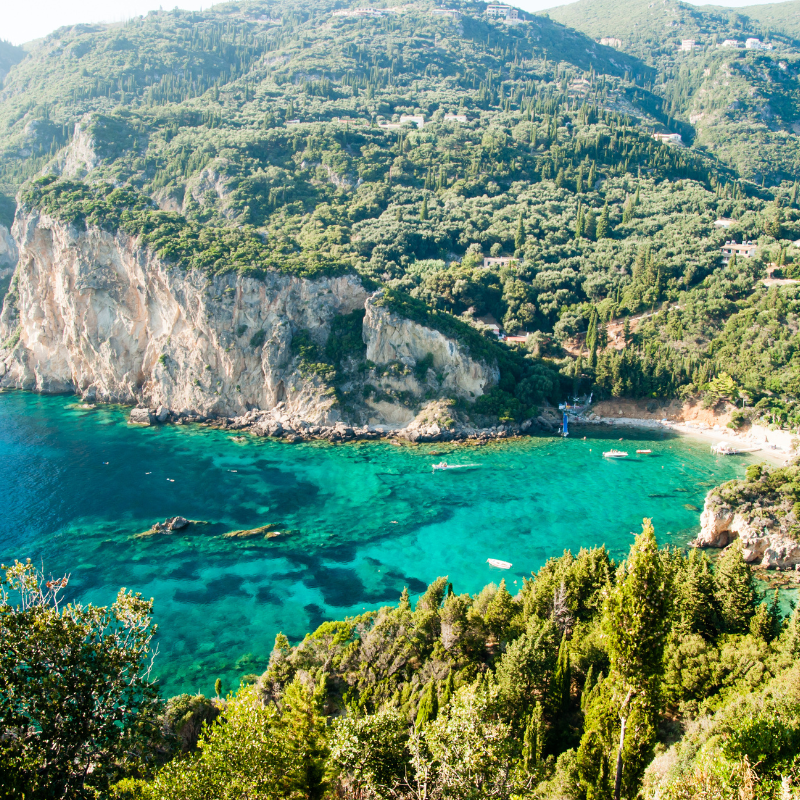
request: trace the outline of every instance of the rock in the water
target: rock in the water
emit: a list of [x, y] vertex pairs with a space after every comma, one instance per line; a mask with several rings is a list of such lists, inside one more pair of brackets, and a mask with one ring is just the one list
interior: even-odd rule
[[149, 409], [145, 408], [135, 408], [130, 411], [129, 424], [147, 425], [147, 426], [155, 424], [156, 419]]
[[169, 529], [173, 531], [176, 530], [180, 530], [184, 529], [190, 525], [189, 520], [181, 516], [177, 516], [167, 520], [166, 523]]
[[163, 406], [159, 406], [156, 412], [156, 418], [159, 423], [163, 423], [167, 421], [170, 415], [169, 409], [162, 405]]

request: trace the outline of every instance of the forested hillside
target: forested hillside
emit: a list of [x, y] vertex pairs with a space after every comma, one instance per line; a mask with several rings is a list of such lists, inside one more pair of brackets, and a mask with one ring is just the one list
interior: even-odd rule
[[[7, 220], [15, 198], [69, 221], [134, 232], [167, 259], [212, 271], [276, 269], [301, 275], [356, 271], [369, 286], [384, 286], [423, 302], [444, 323], [450, 313], [475, 326], [494, 319], [508, 334], [521, 334], [517, 357], [545, 358], [562, 379], [548, 382], [547, 400], [595, 389], [597, 396], [668, 396], [707, 393], [716, 374], [731, 374], [736, 392], [785, 409], [794, 403], [797, 298], [791, 285], [770, 292], [760, 283], [772, 261], [790, 278], [800, 257], [799, 156], [797, 132], [800, 59], [789, 34], [769, 33], [775, 51], [726, 51], [708, 43], [682, 60], [674, 53], [681, 26], [652, 38], [646, 30], [617, 49], [596, 42], [590, 14], [579, 13], [589, 35], [565, 27], [544, 16], [524, 17], [517, 25], [486, 17], [483, 4], [461, 4], [453, 14], [437, 14], [433, 4], [397, 5], [360, 17], [331, 2], [277, 4], [230, 3], [202, 13], [160, 12], [116, 26], [78, 26], [51, 34], [10, 70], [0, 94], [0, 208]], [[767, 34], [734, 17], [659, 3], [659, 13], [691, 18], [700, 38]], [[524, 369], [497, 389], [490, 408], [523, 414], [516, 388]], [[730, 238], [758, 242], [756, 257], [724, 265], [720, 246]], [[594, 3], [609, 20], [638, 19], [638, 6]], [[652, 133], [680, 132], [685, 146], [659, 142]], [[734, 219], [732, 228], [714, 226], [720, 216]]]
[[68, 579], [44, 580], [29, 563], [6, 567], [0, 583], [0, 629], [5, 645], [0, 656], [0, 707], [6, 739], [0, 751], [0, 796], [188, 800], [319, 798], [399, 798], [608, 800], [612, 798], [788, 798], [797, 792], [800, 748], [800, 610], [784, 620], [776, 597], [760, 598], [740, 546], [729, 547], [713, 568], [704, 554], [657, 550], [653, 526], [646, 520], [625, 561], [616, 565], [603, 548], [553, 558], [521, 587], [491, 584], [476, 595], [461, 594], [442, 576], [413, 603], [405, 590], [398, 604], [321, 626], [295, 646], [278, 634], [266, 673], [246, 676], [241, 687], [217, 687], [217, 698], [183, 695], [163, 701], [149, 675], [153, 604], [123, 590], [109, 609], [59, 604]]

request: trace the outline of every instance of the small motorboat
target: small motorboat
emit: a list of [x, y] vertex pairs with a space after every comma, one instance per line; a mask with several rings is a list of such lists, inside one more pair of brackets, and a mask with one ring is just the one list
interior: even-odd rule
[[607, 458], [624, 458], [628, 456], [627, 452], [614, 449], [607, 451], [603, 452], [603, 456]]
[[649, 449], [637, 449], [636, 452], [638, 454], [651, 454], [653, 450]]
[[440, 462], [440, 463], [432, 465], [433, 471], [439, 471], [457, 469], [474, 468], [481, 466], [478, 464], [459, 464], [451, 465], [444, 461]]
[[510, 569], [512, 565], [510, 562], [503, 561], [498, 559], [488, 558], [487, 563], [494, 567], [502, 569]]

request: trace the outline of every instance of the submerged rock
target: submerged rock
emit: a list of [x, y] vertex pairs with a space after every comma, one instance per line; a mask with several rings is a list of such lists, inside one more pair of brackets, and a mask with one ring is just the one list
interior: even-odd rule
[[269, 524], [267, 525], [258, 527], [251, 529], [247, 529], [231, 531], [223, 534], [223, 538], [232, 539], [249, 538], [259, 536], [265, 538], [269, 537], [270, 533], [274, 532], [275, 524]]

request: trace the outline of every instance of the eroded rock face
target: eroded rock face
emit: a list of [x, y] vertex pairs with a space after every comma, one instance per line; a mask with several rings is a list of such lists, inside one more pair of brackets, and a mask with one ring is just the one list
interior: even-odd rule
[[0, 280], [9, 276], [13, 271], [16, 266], [18, 259], [18, 254], [16, 244], [9, 230], [4, 226], [0, 224]]
[[[412, 368], [430, 354], [433, 359], [433, 369], [440, 374], [440, 386], [443, 393], [453, 393], [471, 399], [477, 398], [499, 381], [499, 371], [496, 365], [488, 365], [472, 359], [466, 349], [456, 341], [445, 336], [441, 333], [399, 316], [387, 309], [375, 304], [378, 294], [367, 301], [363, 330], [364, 341], [367, 346], [366, 358], [376, 364], [382, 365], [397, 362]], [[414, 392], [413, 377], [409, 377], [409, 385], [402, 388]]]
[[724, 548], [736, 539], [742, 540], [743, 556], [745, 561], [768, 568], [778, 568], [793, 567], [800, 564], [800, 544], [781, 529], [780, 524], [766, 513], [750, 515], [747, 519], [733, 508], [720, 502], [720, 498], [712, 491], [707, 495], [701, 518], [701, 531], [695, 541], [696, 546]]
[[84, 232], [37, 212], [18, 214], [13, 231], [19, 250], [19, 263], [0, 317], [0, 341], [9, 345], [0, 354], [0, 385], [46, 392], [78, 392], [96, 399], [209, 414], [236, 415], [253, 408], [270, 409], [283, 402], [288, 412], [312, 421], [335, 421], [338, 415], [317, 379], [302, 377], [291, 351], [292, 333], [305, 328], [321, 343], [325, 343], [333, 317], [364, 306], [367, 294], [355, 276], [310, 280], [271, 273], [261, 280], [230, 273], [212, 278], [167, 264], [133, 238], [92, 228]]

